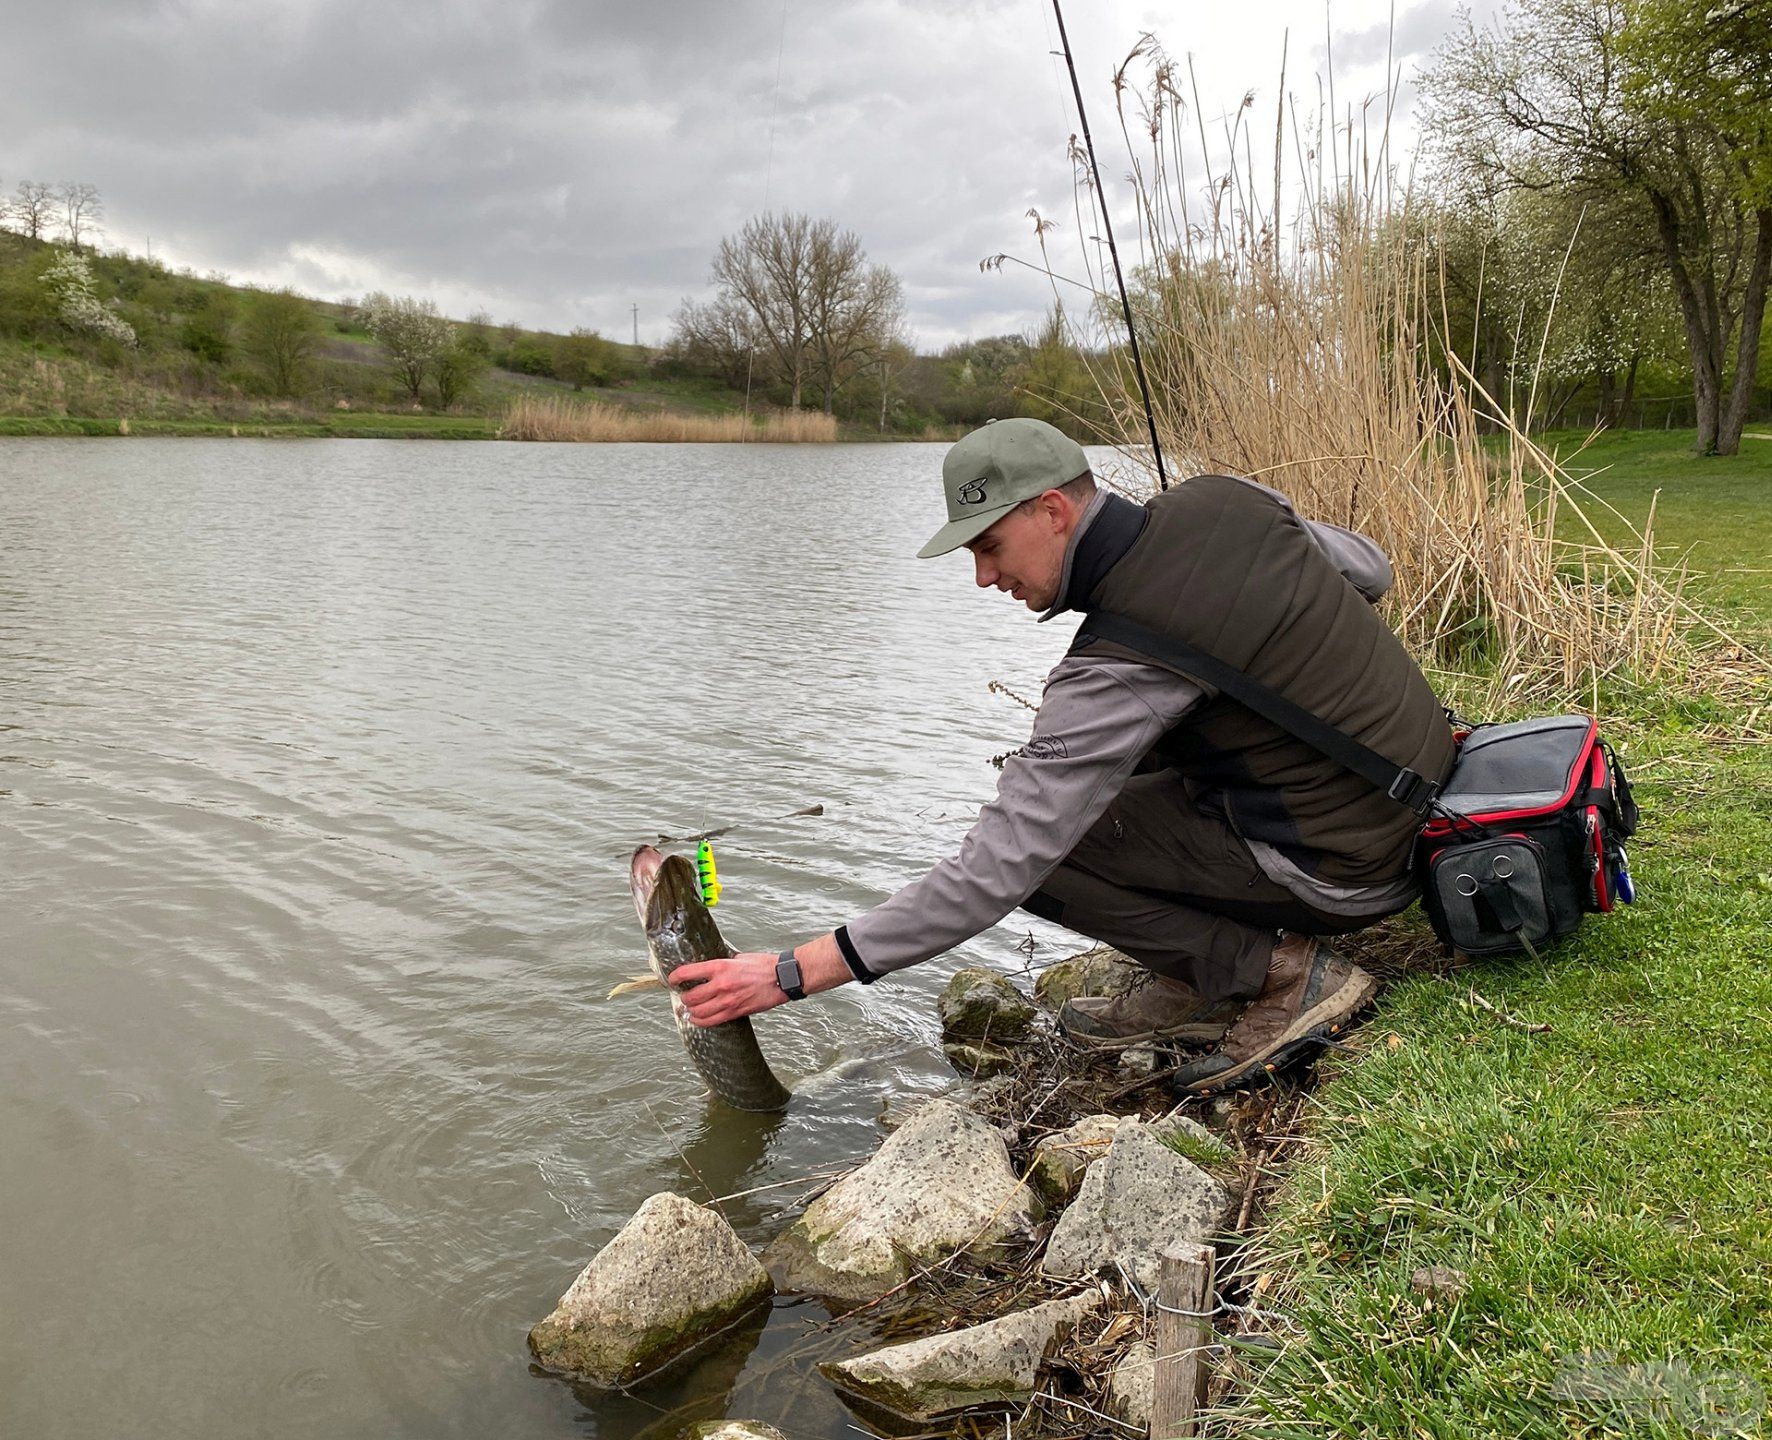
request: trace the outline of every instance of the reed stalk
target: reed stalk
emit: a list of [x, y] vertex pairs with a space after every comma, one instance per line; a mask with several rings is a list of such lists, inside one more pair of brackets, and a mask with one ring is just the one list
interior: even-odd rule
[[521, 394], [510, 403], [499, 431], [499, 439], [526, 441], [573, 442], [719, 443], [752, 442], [828, 443], [837, 440], [837, 421], [821, 412], [771, 410], [752, 416], [737, 412], [718, 415], [681, 415], [658, 409], [639, 409], [593, 401], [578, 402], [561, 395], [534, 396]]
[[[1162, 447], [1175, 475], [1226, 473], [1250, 477], [1285, 492], [1302, 515], [1360, 531], [1381, 544], [1396, 576], [1385, 605], [1397, 631], [1427, 668], [1463, 677], [1462, 699], [1495, 712], [1522, 705], [1591, 703], [1608, 677], [1696, 686], [1700, 653], [1719, 637], [1683, 596], [1683, 570], [1659, 564], [1648, 526], [1610, 544], [1583, 511], [1583, 494], [1560, 462], [1512, 424], [1507, 406], [1485, 392], [1442, 333], [1445, 311], [1431, 243], [1395, 175], [1389, 148], [1389, 101], [1375, 140], [1354, 116], [1328, 136], [1277, 116], [1270, 175], [1256, 173], [1252, 94], [1224, 125], [1223, 146], [1211, 145], [1177, 65], [1147, 36], [1116, 72], [1115, 91], [1137, 216], [1137, 315]], [[1102, 438], [1120, 448], [1128, 464], [1119, 482], [1133, 491], [1154, 487], [1137, 388], [1123, 350], [1098, 343], [1111, 328], [1108, 279], [1087, 256], [1097, 344], [1081, 344], [1109, 417]]]

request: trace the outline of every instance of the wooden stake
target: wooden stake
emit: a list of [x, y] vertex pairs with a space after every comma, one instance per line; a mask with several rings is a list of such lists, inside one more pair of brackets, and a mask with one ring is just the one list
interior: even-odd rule
[[1210, 1371], [1206, 1353], [1213, 1336], [1212, 1315], [1216, 1307], [1214, 1272], [1215, 1250], [1207, 1245], [1175, 1244], [1162, 1255], [1156, 1309], [1151, 1440], [1183, 1440], [1196, 1434], [1196, 1414], [1203, 1404]]

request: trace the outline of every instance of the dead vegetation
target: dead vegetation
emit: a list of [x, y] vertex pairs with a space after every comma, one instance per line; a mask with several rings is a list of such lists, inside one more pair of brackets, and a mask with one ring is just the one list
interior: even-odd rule
[[[1434, 248], [1388, 147], [1389, 94], [1340, 127], [1276, 113], [1271, 137], [1256, 141], [1253, 93], [1213, 137], [1202, 124], [1192, 78], [1147, 35], [1120, 66], [1114, 81], [1138, 224], [1135, 310], [1166, 467], [1172, 477], [1208, 472], [1245, 475], [1284, 491], [1303, 515], [1367, 533], [1391, 556], [1397, 577], [1385, 604], [1397, 632], [1430, 670], [1482, 679], [1470, 702], [1495, 713], [1523, 703], [1585, 703], [1609, 677], [1710, 689], [1701, 660], [1727, 640], [1686, 598], [1684, 570], [1655, 560], [1651, 521], [1622, 544], [1608, 543], [1582, 510], [1598, 504], [1553, 456], [1512, 425], [1507, 399], [1486, 393], [1449, 336]], [[1104, 439], [1121, 447], [1128, 463], [1116, 481], [1132, 491], [1155, 489], [1145, 418], [1124, 349], [1094, 347], [1080, 336], [1111, 419]], [[1118, 301], [1095, 253], [1084, 253], [1097, 306], [1078, 321], [1102, 337], [1118, 333]], [[1077, 226], [1084, 236], [1096, 222], [1086, 164], [1078, 164]], [[1271, 175], [1256, 159], [1271, 142]], [[1043, 252], [1052, 222], [1037, 220]]]
[[745, 442], [828, 443], [837, 440], [836, 419], [820, 412], [773, 410], [750, 415], [739, 412], [715, 415], [684, 415], [661, 409], [638, 409], [594, 401], [578, 402], [563, 396], [520, 395], [511, 402], [499, 431], [499, 438], [507, 440], [564, 442], [725, 443]]

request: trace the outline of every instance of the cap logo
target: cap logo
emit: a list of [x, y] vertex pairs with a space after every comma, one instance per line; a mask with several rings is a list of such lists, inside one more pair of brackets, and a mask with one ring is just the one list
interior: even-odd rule
[[983, 503], [986, 498], [985, 485], [987, 476], [964, 483], [957, 492], [957, 499], [960, 504], [967, 505]]

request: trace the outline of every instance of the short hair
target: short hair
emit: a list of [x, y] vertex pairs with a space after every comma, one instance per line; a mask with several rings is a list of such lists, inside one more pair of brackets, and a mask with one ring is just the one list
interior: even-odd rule
[[[1081, 475], [1058, 486], [1048, 487], [1062, 493], [1075, 505], [1084, 506], [1093, 498], [1096, 488], [1096, 483], [1091, 471], [1085, 470]], [[1034, 496], [1020, 503], [1016, 508], [1026, 514], [1039, 497]]]

